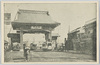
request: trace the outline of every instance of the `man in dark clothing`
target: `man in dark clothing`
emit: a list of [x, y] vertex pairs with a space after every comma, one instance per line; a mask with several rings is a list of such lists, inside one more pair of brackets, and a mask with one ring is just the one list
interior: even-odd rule
[[25, 58], [25, 44], [23, 44], [24, 56]]
[[23, 45], [24, 49], [24, 56], [26, 59], [27, 62], [29, 60], [28, 57], [28, 56], [30, 52], [30, 46], [27, 46], [28, 43], [27, 43]]
[[67, 40], [65, 43], [65, 50], [69, 51], [69, 45]]

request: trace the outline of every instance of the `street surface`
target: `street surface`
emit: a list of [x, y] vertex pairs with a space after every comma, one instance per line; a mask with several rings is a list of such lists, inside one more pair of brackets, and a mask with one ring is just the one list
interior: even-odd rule
[[[51, 52], [53, 51], [45, 52], [37, 52], [31, 51], [29, 55], [29, 59], [28, 62], [93, 62], [94, 61], [95, 62], [93, 59], [92, 55], [81, 54], [77, 53], [65, 52]], [[14, 51], [10, 52], [6, 52], [5, 55], [5, 59], [4, 57], [5, 61], [6, 62], [26, 62], [26, 61], [23, 55], [24, 55], [22, 51]]]

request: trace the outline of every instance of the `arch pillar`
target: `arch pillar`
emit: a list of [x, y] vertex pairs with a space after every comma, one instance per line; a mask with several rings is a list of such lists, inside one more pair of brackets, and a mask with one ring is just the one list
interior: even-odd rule
[[52, 32], [50, 31], [48, 35], [48, 39], [50, 39], [48, 41], [52, 42]]
[[24, 31], [20, 30], [20, 49], [21, 47], [20, 51], [23, 51], [23, 32]]
[[45, 33], [45, 38], [46, 42], [52, 42], [52, 32], [51, 31], [47, 33]]

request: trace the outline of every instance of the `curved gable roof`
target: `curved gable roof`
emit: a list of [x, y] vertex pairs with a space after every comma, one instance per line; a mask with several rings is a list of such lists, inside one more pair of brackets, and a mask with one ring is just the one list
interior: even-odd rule
[[14, 22], [21, 23], [36, 23], [49, 24], [60, 24], [52, 20], [48, 12], [49, 11], [43, 11], [29, 10], [24, 10], [20, 9], [18, 12], [18, 16], [16, 20], [12, 21]]

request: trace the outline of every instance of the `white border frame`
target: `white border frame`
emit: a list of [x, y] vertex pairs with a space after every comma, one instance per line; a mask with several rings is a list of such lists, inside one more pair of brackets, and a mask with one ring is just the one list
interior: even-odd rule
[[[1, 41], [2, 47], [1, 52], [2, 54], [1, 57], [2, 55], [1, 59], [1, 63], [4, 64], [99, 64], [99, 2], [97, 1], [1, 1]], [[3, 45], [4, 41], [4, 6], [3, 8], [4, 3], [97, 3], [97, 49], [96, 47], [97, 51], [97, 62], [16, 62], [18, 63], [12, 62], [4, 62], [4, 43]]]

